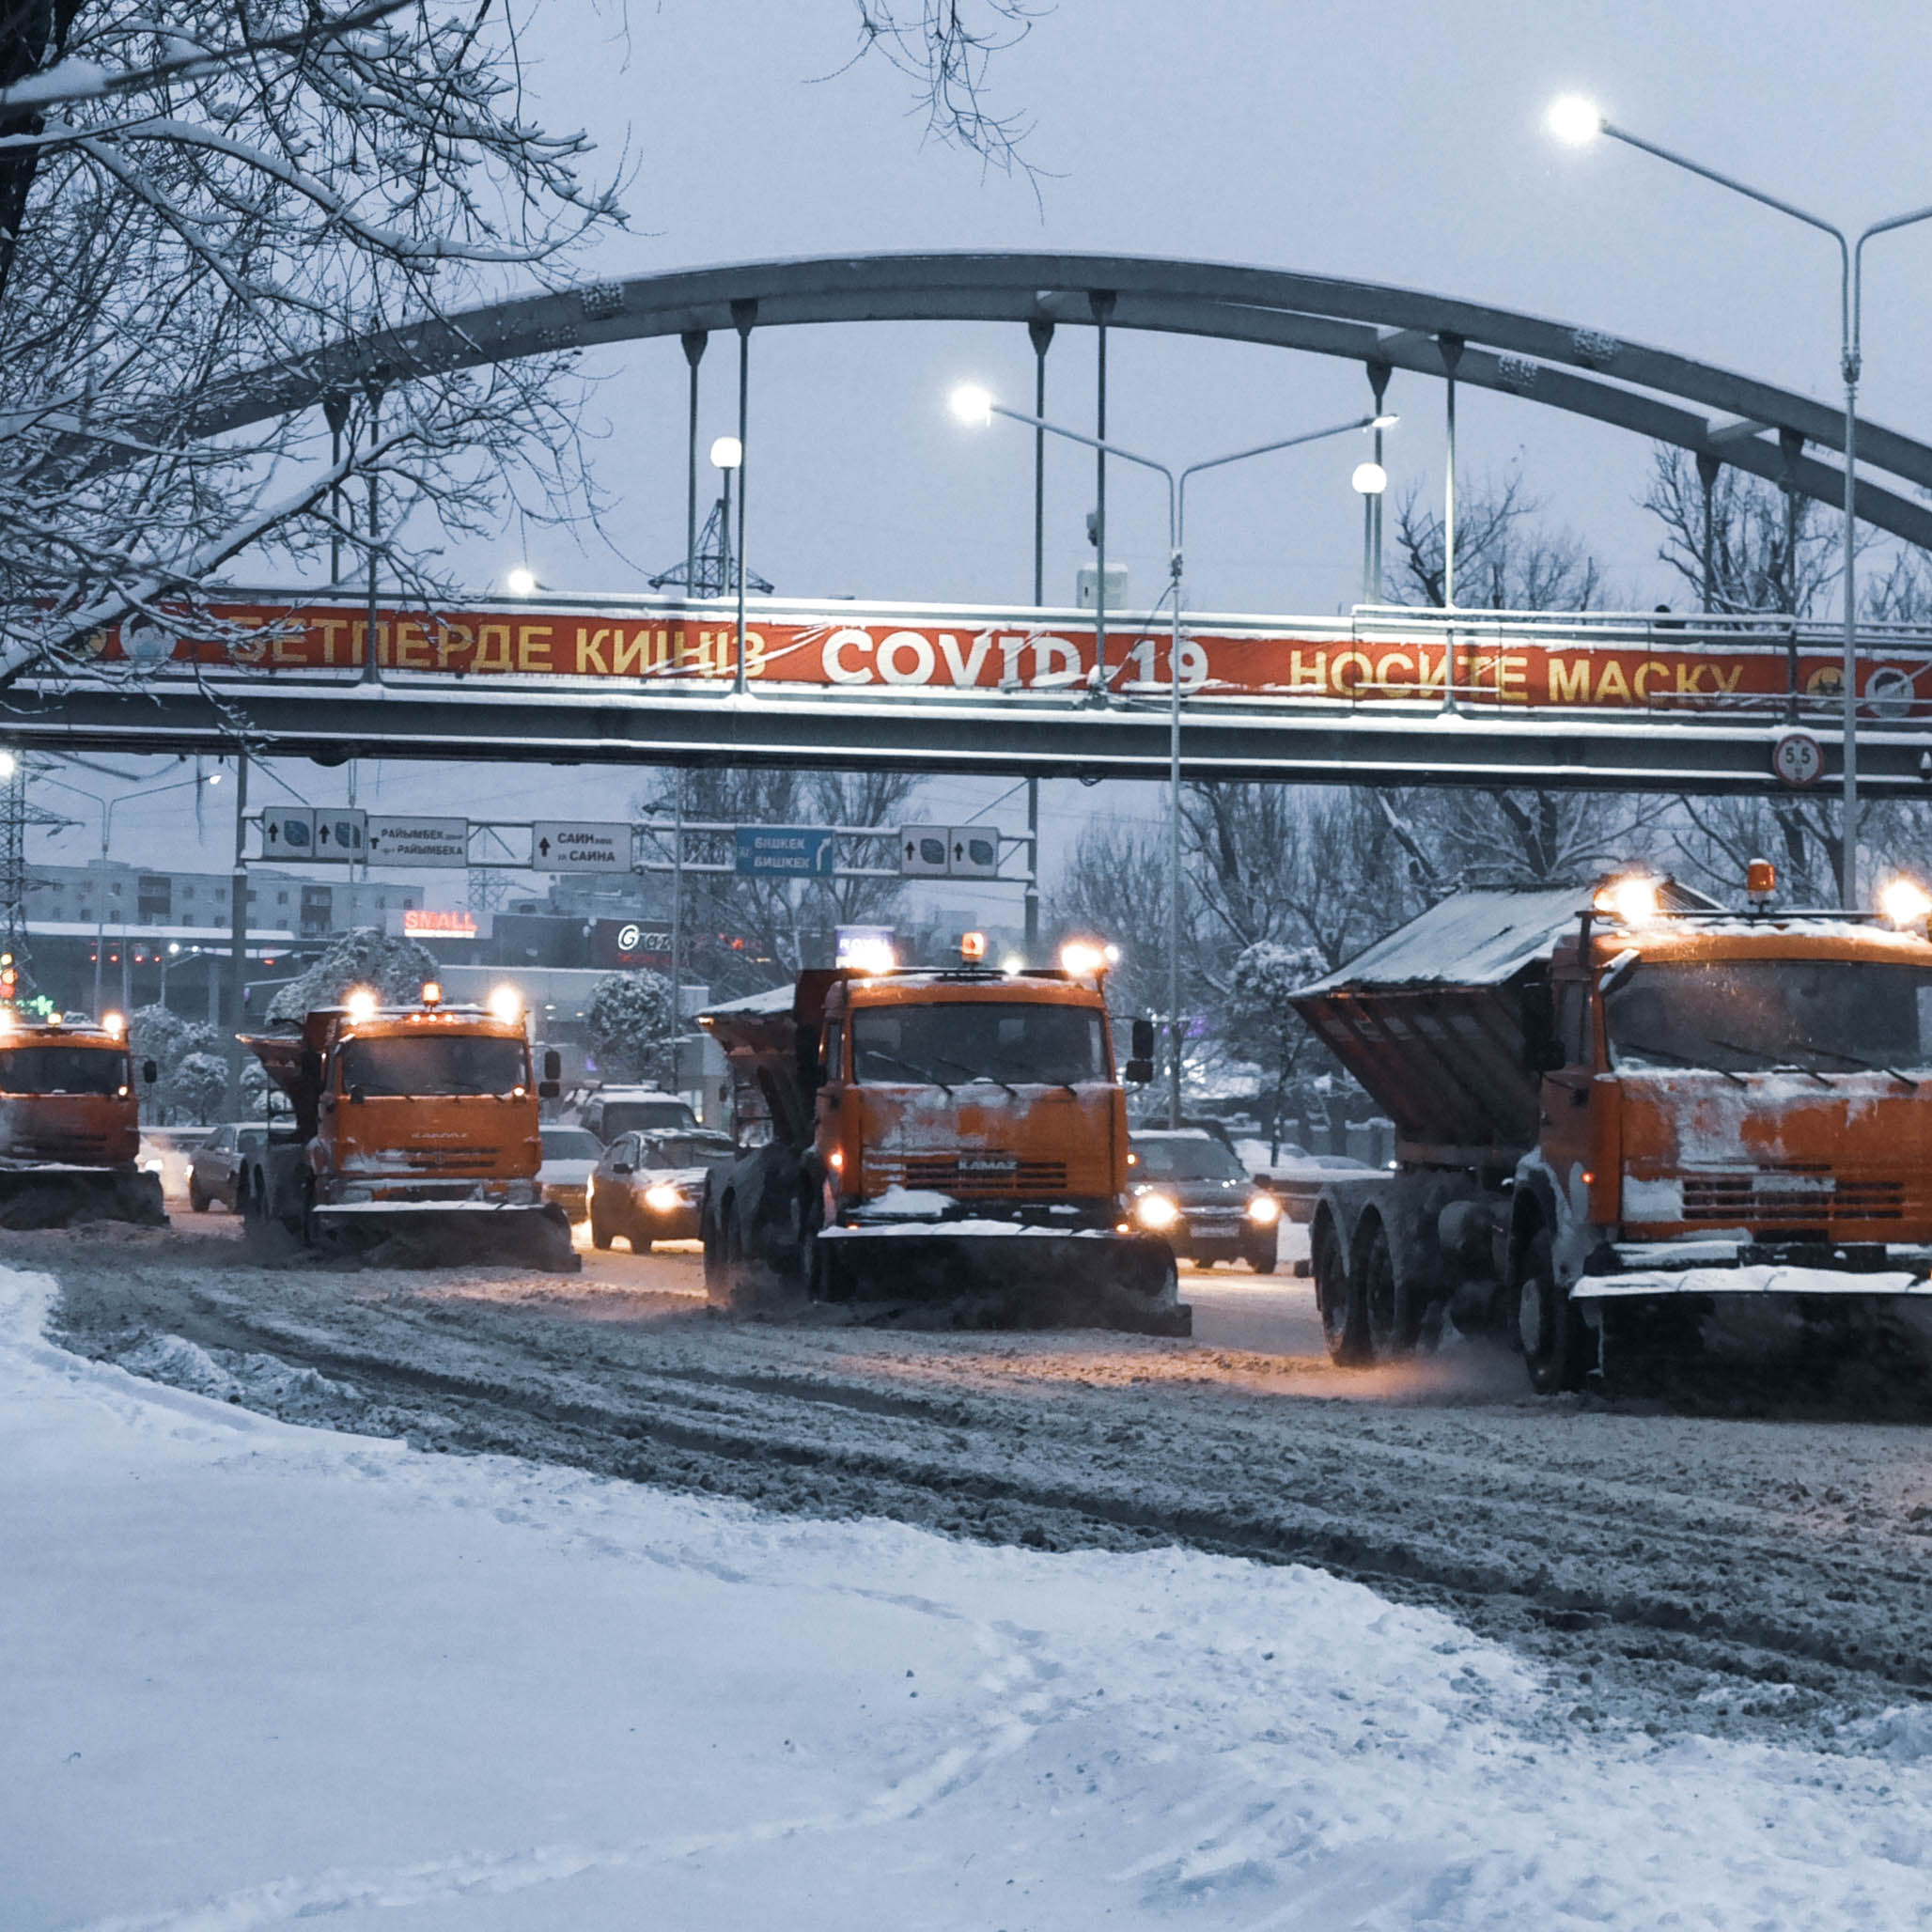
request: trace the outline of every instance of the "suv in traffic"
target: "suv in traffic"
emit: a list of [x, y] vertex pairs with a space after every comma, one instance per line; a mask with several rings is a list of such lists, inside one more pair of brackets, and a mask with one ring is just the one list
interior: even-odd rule
[[595, 1091], [582, 1103], [578, 1121], [606, 1145], [627, 1132], [695, 1131], [700, 1126], [691, 1106], [681, 1098], [652, 1086], [637, 1085], [629, 1086], [608, 1085]]

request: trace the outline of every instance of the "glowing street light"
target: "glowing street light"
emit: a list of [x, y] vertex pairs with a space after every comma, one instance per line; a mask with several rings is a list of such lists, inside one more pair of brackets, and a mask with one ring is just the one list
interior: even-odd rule
[[737, 436], [725, 435], [716, 438], [710, 445], [709, 460], [714, 467], [725, 472], [737, 470], [743, 465], [743, 445]]
[[981, 428], [989, 426], [995, 404], [990, 392], [982, 386], [965, 382], [956, 387], [949, 397], [949, 407], [954, 417], [966, 427]]
[[526, 565], [519, 565], [512, 568], [506, 572], [505, 580], [506, 587], [510, 595], [520, 598], [529, 597], [538, 588], [538, 582], [533, 570]]
[[1580, 95], [1571, 94], [1561, 97], [1552, 102], [1546, 115], [1546, 126], [1550, 133], [1566, 145], [1580, 147], [1586, 145], [1605, 131], [1604, 117], [1594, 102]]
[[[1545, 123], [1555, 137], [1578, 147], [1599, 135], [1619, 141], [1831, 236], [1839, 250], [1841, 270], [1841, 375], [1844, 388], [1842, 553], [1842, 740], [1841, 904], [1848, 910], [1858, 905], [1858, 844], [1859, 812], [1857, 725], [1858, 702], [1855, 507], [1858, 385], [1862, 372], [1861, 325], [1862, 249], [1878, 235], [1932, 219], [1932, 205], [1870, 224], [1853, 239], [1841, 227], [1814, 213], [1609, 122], [1593, 102], [1567, 95], [1551, 104]], [[1708, 601], [1710, 543], [1707, 515], [1706, 582]]]

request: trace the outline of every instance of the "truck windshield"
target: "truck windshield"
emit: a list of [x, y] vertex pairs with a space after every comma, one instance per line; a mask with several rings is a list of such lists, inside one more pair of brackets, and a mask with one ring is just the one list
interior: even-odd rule
[[1614, 1065], [1625, 1070], [1666, 1070], [1690, 1067], [1731, 1073], [1797, 1066], [1823, 1076], [1869, 1069], [1924, 1069], [1932, 1065], [1932, 971], [1885, 962], [1753, 959], [1637, 964], [1605, 1000], [1605, 1018]]
[[1131, 1145], [1138, 1158], [1134, 1179], [1181, 1181], [1230, 1178], [1248, 1179], [1247, 1169], [1224, 1145], [1206, 1135], [1182, 1139], [1136, 1138]]
[[130, 1085], [130, 1063], [125, 1051], [62, 1045], [15, 1047], [0, 1051], [0, 1091], [14, 1094], [116, 1095]]
[[867, 1083], [958, 1085], [980, 1080], [1003, 1085], [1076, 1083], [1108, 1079], [1102, 1024], [1098, 1013], [1077, 1006], [1005, 1002], [949, 1002], [860, 1008], [851, 1015], [853, 1063], [857, 1080]]
[[342, 1086], [351, 1093], [359, 1090], [368, 1097], [506, 1095], [529, 1084], [524, 1043], [512, 1038], [439, 1035], [418, 1035], [397, 1037], [351, 1040], [342, 1051]]

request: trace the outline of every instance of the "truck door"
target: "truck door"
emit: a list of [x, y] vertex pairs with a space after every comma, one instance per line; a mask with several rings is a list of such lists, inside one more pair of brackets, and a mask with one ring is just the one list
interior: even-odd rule
[[1595, 1060], [1588, 983], [1580, 975], [1558, 975], [1552, 985], [1552, 1040], [1562, 1052], [1562, 1064], [1545, 1068], [1540, 1087], [1541, 1141], [1545, 1156], [1559, 1175], [1567, 1176], [1573, 1163], [1589, 1164], [1591, 1144], [1591, 1097]]

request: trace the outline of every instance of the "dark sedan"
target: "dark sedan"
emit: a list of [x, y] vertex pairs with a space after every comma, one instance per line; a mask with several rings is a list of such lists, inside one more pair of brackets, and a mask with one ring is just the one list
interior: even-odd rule
[[1143, 1130], [1132, 1136], [1130, 1161], [1130, 1210], [1138, 1227], [1165, 1239], [1177, 1255], [1204, 1265], [1244, 1258], [1257, 1273], [1275, 1270], [1280, 1204], [1271, 1193], [1256, 1186], [1241, 1161], [1223, 1142], [1198, 1129], [1158, 1131]]
[[699, 1239], [701, 1205], [708, 1173], [736, 1158], [736, 1147], [727, 1136], [699, 1130], [686, 1132], [631, 1132], [619, 1135], [603, 1153], [590, 1178], [589, 1216], [593, 1246], [607, 1250], [616, 1239], [625, 1239], [634, 1253], [647, 1253], [655, 1241]]

